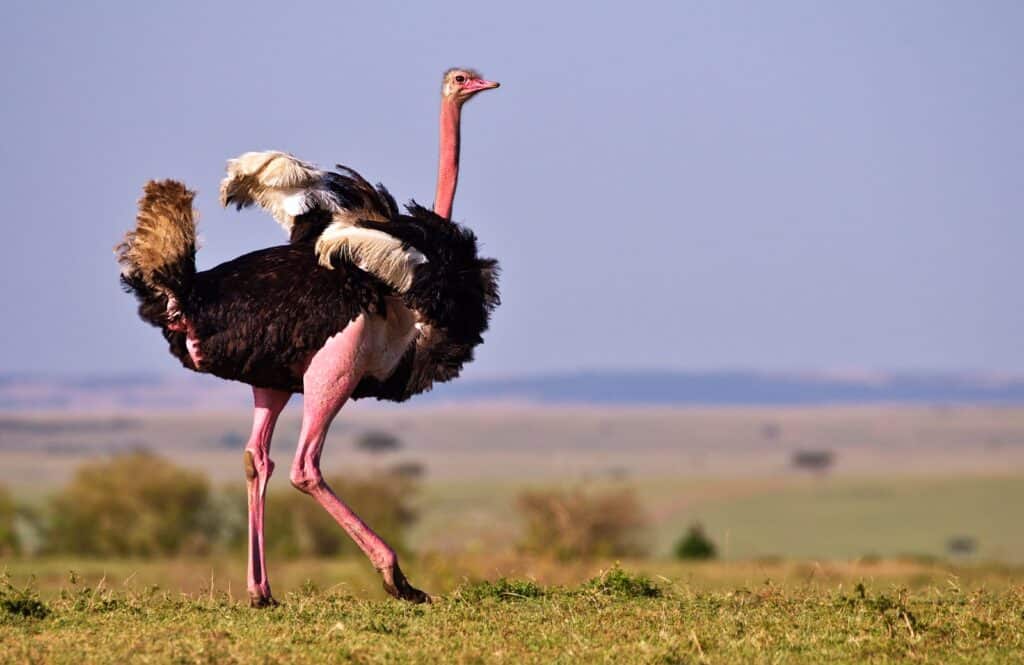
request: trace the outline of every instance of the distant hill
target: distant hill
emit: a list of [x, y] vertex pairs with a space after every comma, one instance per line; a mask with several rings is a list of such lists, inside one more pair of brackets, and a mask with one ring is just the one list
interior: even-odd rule
[[782, 373], [741, 371], [685, 372], [659, 371], [593, 371], [520, 378], [456, 382], [438, 389], [438, 395], [450, 399], [523, 400], [539, 402], [572, 403], [687, 405], [799, 405], [896, 402], [923, 403], [1024, 403], [1024, 377], [997, 377], [990, 375], [966, 373], [869, 373], [851, 374], [821, 373]]
[[[581, 372], [486, 380], [457, 380], [413, 401], [421, 403], [448, 401], [510, 401], [558, 404], [703, 405], [803, 405], [882, 403], [976, 403], [1007, 404], [1024, 403], [1024, 377], [1005, 377], [976, 373], [785, 373], [738, 371], [691, 372], [677, 371], [586, 371]], [[214, 410], [249, 405], [249, 387], [203, 375], [185, 373], [177, 375], [126, 375], [59, 377], [0, 375], [0, 410], [196, 409]]]

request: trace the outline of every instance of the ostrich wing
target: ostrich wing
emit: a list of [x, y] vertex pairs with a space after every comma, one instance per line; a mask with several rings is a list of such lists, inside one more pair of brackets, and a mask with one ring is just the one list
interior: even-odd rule
[[374, 275], [400, 292], [406, 292], [412, 283], [416, 266], [426, 262], [424, 254], [384, 231], [358, 227], [360, 221], [387, 222], [399, 216], [395, 201], [382, 185], [375, 188], [354, 170], [338, 165], [339, 172], [325, 171], [282, 151], [248, 152], [227, 162], [227, 174], [221, 183], [220, 196], [222, 206], [234, 205], [239, 209], [255, 204], [267, 210], [284, 229], [290, 233], [293, 242], [316, 239], [314, 250], [321, 265], [331, 268], [335, 259], [345, 260]]

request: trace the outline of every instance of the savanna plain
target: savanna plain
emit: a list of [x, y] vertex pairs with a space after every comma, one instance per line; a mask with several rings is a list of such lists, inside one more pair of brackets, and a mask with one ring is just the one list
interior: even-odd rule
[[[414, 583], [435, 595], [431, 606], [409, 606], [386, 598], [370, 565], [343, 547], [315, 542], [326, 523], [304, 531], [297, 523], [305, 498], [288, 486], [286, 469], [298, 434], [294, 404], [280, 423], [272, 451], [279, 468], [269, 487], [268, 508], [285, 511], [267, 524], [287, 536], [270, 549], [269, 572], [279, 607], [251, 611], [245, 601], [244, 552], [232, 536], [245, 521], [241, 451], [248, 429], [246, 414], [161, 412], [8, 414], [0, 416], [0, 482], [13, 508], [16, 542], [0, 559], [0, 662], [803, 662], [1020, 662], [1024, 655], [1024, 530], [1019, 527], [1024, 495], [1024, 408], [969, 406], [874, 406], [803, 408], [614, 408], [511, 405], [345, 409], [332, 431], [323, 460], [328, 477], [371, 479], [401, 493], [398, 518], [381, 517], [401, 545], [404, 569]], [[119, 459], [182, 469], [209, 494], [219, 522], [186, 543], [147, 545], [54, 539], [60, 512], [77, 508], [60, 500], [90, 466], [101, 476]], [[98, 519], [95, 531], [119, 529]]]

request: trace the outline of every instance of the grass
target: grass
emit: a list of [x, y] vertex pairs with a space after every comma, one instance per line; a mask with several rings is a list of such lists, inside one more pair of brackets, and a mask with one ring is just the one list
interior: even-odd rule
[[1018, 662], [1024, 646], [1024, 588], [1006, 578], [1000, 586], [968, 589], [954, 580], [913, 591], [899, 585], [880, 583], [761, 583], [703, 591], [684, 580], [642, 575], [622, 567], [612, 567], [576, 584], [546, 587], [533, 580], [507, 578], [492, 582], [462, 582], [427, 607], [357, 596], [342, 587], [323, 588], [310, 581], [283, 595], [281, 607], [253, 611], [221, 589], [185, 595], [135, 580], [112, 587], [75, 576], [45, 594], [7, 578], [0, 587], [0, 662], [105, 663], [144, 662], [208, 663], [393, 662], [633, 663], [886, 662], [901, 660], [941, 663]]

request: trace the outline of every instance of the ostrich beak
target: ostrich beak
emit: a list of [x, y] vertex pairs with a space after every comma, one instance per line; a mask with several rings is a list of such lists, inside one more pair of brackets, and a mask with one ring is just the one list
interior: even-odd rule
[[464, 91], [469, 92], [476, 92], [500, 87], [500, 83], [484, 80], [485, 79], [476, 78], [468, 81], [463, 88]]

